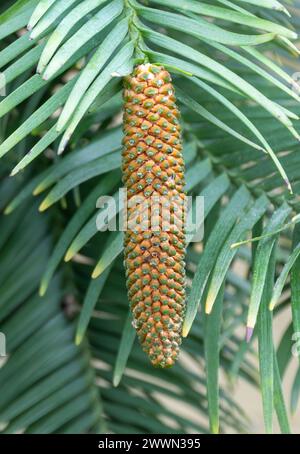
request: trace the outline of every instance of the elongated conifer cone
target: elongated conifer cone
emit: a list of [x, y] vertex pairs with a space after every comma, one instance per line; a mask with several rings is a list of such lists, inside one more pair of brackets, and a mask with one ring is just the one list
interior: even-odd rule
[[[148, 355], [153, 365], [157, 367], [169, 367], [173, 365], [179, 353], [182, 325], [185, 309], [185, 241], [184, 222], [185, 218], [184, 165], [182, 154], [181, 131], [179, 120], [179, 111], [175, 103], [174, 89], [171, 82], [170, 74], [162, 67], [145, 64], [136, 67], [131, 75], [125, 78], [124, 99], [123, 182], [127, 190], [128, 220], [134, 217], [141, 222], [141, 228], [129, 227], [125, 234], [125, 242], [124, 247], [128, 294], [133, 317], [133, 322], [143, 349]], [[130, 206], [134, 196], [143, 197], [147, 200], [155, 200], [156, 196], [160, 196], [160, 200], [177, 200], [177, 204], [171, 203], [171, 212], [168, 232], [162, 220], [164, 209], [160, 206], [159, 211], [152, 210], [150, 215], [143, 205]], [[142, 227], [142, 220], [145, 212], [155, 219], [148, 230]], [[162, 203], [166, 210], [168, 204]]]

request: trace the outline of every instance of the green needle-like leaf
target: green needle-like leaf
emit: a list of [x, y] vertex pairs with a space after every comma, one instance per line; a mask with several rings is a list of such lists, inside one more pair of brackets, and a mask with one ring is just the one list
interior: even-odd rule
[[83, 97], [91, 83], [92, 83], [103, 67], [109, 58], [119, 45], [124, 39], [128, 30], [128, 21], [125, 19], [117, 24], [115, 28], [109, 33], [84, 69], [76, 83], [69, 97], [59, 118], [57, 126], [58, 131], [61, 131], [68, 121], [76, 109], [78, 104]]
[[88, 0], [83, 2], [82, 2], [73, 9], [71, 11], [59, 24], [49, 38], [39, 61], [37, 72], [41, 73], [45, 68], [54, 54], [70, 31], [79, 20], [102, 4], [106, 0]]
[[[42, 16], [38, 22], [38, 23], [33, 26], [30, 35], [30, 39], [37, 39], [54, 24], [55, 24], [58, 19], [63, 16], [68, 9], [73, 5], [76, 4], [77, 0], [56, 0], [52, 8], [48, 8]], [[30, 29], [30, 22], [29, 27]]]
[[270, 299], [269, 310], [273, 310], [280, 297], [287, 278], [290, 271], [292, 267], [296, 261], [300, 253], [300, 243], [298, 243], [295, 247], [292, 253], [288, 259], [275, 284], [271, 300]]
[[120, 166], [121, 161], [119, 153], [114, 153], [97, 159], [84, 165], [80, 168], [74, 170], [69, 173], [61, 180], [57, 184], [49, 193], [45, 199], [42, 202], [39, 208], [40, 211], [44, 211], [59, 200], [65, 195], [73, 188], [82, 183], [96, 176], [98, 176], [117, 168]]
[[219, 358], [220, 350], [220, 335], [222, 315], [223, 308], [224, 286], [222, 286], [216, 299], [216, 302], [210, 315], [204, 315], [204, 319], [205, 341], [204, 345], [205, 349], [206, 371], [208, 406], [210, 425], [210, 432], [216, 434], [219, 432], [219, 366], [220, 362]]
[[273, 287], [275, 267], [275, 248], [274, 246], [269, 263], [268, 273], [265, 280], [265, 285], [260, 306], [257, 323], [258, 327], [259, 365], [260, 363], [260, 377], [263, 408], [265, 427], [267, 433], [273, 433], [273, 410], [274, 388], [274, 360], [272, 326], [272, 314], [268, 309], [268, 301]]
[[282, 384], [278, 366], [276, 355], [275, 351], [273, 352], [274, 366], [274, 408], [275, 408], [278, 420], [281, 430], [282, 434], [290, 434], [291, 432], [288, 416], [284, 399], [282, 388]]
[[44, 80], [48, 80], [53, 77], [53, 75], [59, 71], [77, 50], [90, 40], [110, 23], [119, 15], [121, 14], [123, 7], [123, 2], [120, 0], [113, 0], [110, 4], [103, 8], [88, 21], [61, 47], [48, 65], [46, 70], [43, 75]]
[[57, 0], [40, 0], [38, 4], [34, 10], [30, 19], [28, 23], [28, 29], [31, 30], [37, 23], [41, 18], [53, 4]]
[[92, 280], [91, 281], [84, 300], [83, 302], [83, 306], [81, 310], [76, 332], [75, 342], [78, 346], [82, 341], [94, 309], [99, 299], [100, 295], [110, 271], [110, 268], [107, 268], [98, 279]]
[[114, 235], [110, 239], [109, 243], [107, 247], [101, 255], [100, 259], [94, 269], [92, 273], [92, 278], [95, 279], [99, 277], [104, 271], [121, 253], [123, 249], [123, 236], [122, 232], [119, 232]]
[[228, 237], [223, 246], [216, 262], [210, 284], [205, 307], [206, 313], [210, 313], [219, 290], [225, 278], [228, 269], [235, 255], [236, 251], [229, 246], [243, 236], [259, 220], [266, 210], [268, 205], [268, 201], [264, 195], [263, 195], [253, 204], [247, 212], [243, 213], [241, 220], [234, 228]]
[[133, 346], [134, 341], [136, 336], [136, 333], [132, 325], [132, 316], [130, 311], [129, 313], [124, 326], [120, 343], [115, 365], [114, 369], [113, 380], [113, 384], [116, 388], [120, 383], [125, 370], [128, 359]]
[[143, 17], [149, 21], [172, 28], [176, 30], [183, 30], [187, 33], [200, 39], [207, 39], [235, 46], [257, 45], [272, 40], [276, 34], [272, 33], [268, 33], [259, 35], [245, 35], [229, 32], [201, 18], [194, 20], [181, 15], [176, 14], [160, 10], [160, 11], [150, 8], [139, 7], [138, 10], [142, 17]]
[[108, 194], [116, 184], [119, 172], [113, 172], [102, 178], [100, 182], [90, 194], [74, 215], [64, 230], [57, 243], [48, 262], [47, 267], [43, 275], [40, 286], [40, 295], [43, 296], [46, 292], [56, 269], [65, 254], [68, 247], [83, 224], [94, 211], [96, 206], [97, 199], [101, 196]]
[[[264, 289], [264, 284], [267, 276], [270, 258], [276, 240], [276, 236], [264, 239], [259, 242], [256, 250], [254, 263], [252, 288], [247, 320], [247, 340], [249, 341], [255, 326], [258, 312]], [[292, 209], [288, 205], [284, 203], [281, 207], [277, 209], [263, 231], [262, 236], [267, 235], [271, 232], [281, 227]]]
[[190, 330], [193, 322], [196, 316], [199, 305], [204, 293], [205, 287], [214, 264], [225, 240], [237, 219], [240, 212], [246, 207], [250, 200], [250, 195], [245, 187], [241, 187], [241, 189], [235, 193], [216, 225], [208, 240], [203, 253], [200, 259], [192, 282], [192, 286], [187, 305], [187, 309], [183, 326], [183, 336], [186, 337]]
[[194, 0], [173, 0], [171, 4], [168, 0], [151, 0], [151, 3], [156, 3], [179, 10], [194, 12], [204, 16], [209, 16], [241, 24], [271, 32], [288, 37], [292, 39], [297, 39], [297, 34], [291, 30], [272, 22], [238, 12], [234, 12], [228, 9], [222, 8], [217, 6], [201, 4]]
[[110, 81], [115, 77], [119, 77], [124, 76], [130, 73], [134, 64], [131, 59], [134, 49], [133, 43], [130, 42], [122, 48], [106, 67], [89, 88], [84, 97], [77, 108], [73, 117], [61, 141], [58, 152], [62, 153], [81, 119], [88, 110], [97, 97]]
[[[292, 266], [291, 271], [291, 299], [292, 311], [293, 323], [294, 333], [300, 333], [300, 282], [299, 278], [300, 274], [300, 258], [298, 257]], [[294, 251], [296, 247], [300, 242], [300, 227], [297, 223], [294, 228], [293, 237], [293, 241], [292, 245]]]

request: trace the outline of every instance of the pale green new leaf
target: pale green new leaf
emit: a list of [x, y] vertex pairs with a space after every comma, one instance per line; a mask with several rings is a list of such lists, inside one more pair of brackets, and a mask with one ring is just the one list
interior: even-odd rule
[[121, 14], [123, 7], [123, 2], [120, 0], [115, 0], [102, 9], [89, 20], [72, 36], [62, 45], [49, 63], [43, 75], [43, 80], [48, 80], [54, 76], [67, 62], [77, 50], [90, 40], [98, 33], [102, 30], [118, 16]]

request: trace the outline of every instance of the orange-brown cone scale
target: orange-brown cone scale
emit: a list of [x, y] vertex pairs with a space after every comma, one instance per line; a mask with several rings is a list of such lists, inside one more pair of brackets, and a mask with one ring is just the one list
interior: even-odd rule
[[[130, 199], [134, 196], [142, 196], [148, 198], [159, 195], [169, 199], [176, 197], [181, 201], [185, 201], [184, 184], [184, 164], [182, 154], [181, 131], [179, 120], [179, 111], [175, 103], [175, 97], [170, 75], [164, 68], [148, 64], [144, 64], [136, 67], [131, 75], [124, 79], [124, 97], [123, 182], [127, 191], [128, 219], [134, 214], [134, 209], [130, 207]], [[156, 217], [160, 228], [147, 230], [128, 229], [125, 233], [124, 251], [128, 293], [135, 327], [142, 347], [155, 367], [171, 367], [178, 357], [185, 306], [185, 241], [184, 222], [185, 210], [180, 217], [184, 224], [176, 223], [178, 214], [171, 210], [171, 227], [167, 232], [162, 227], [161, 216]], [[142, 208], [139, 213], [143, 214]]]

